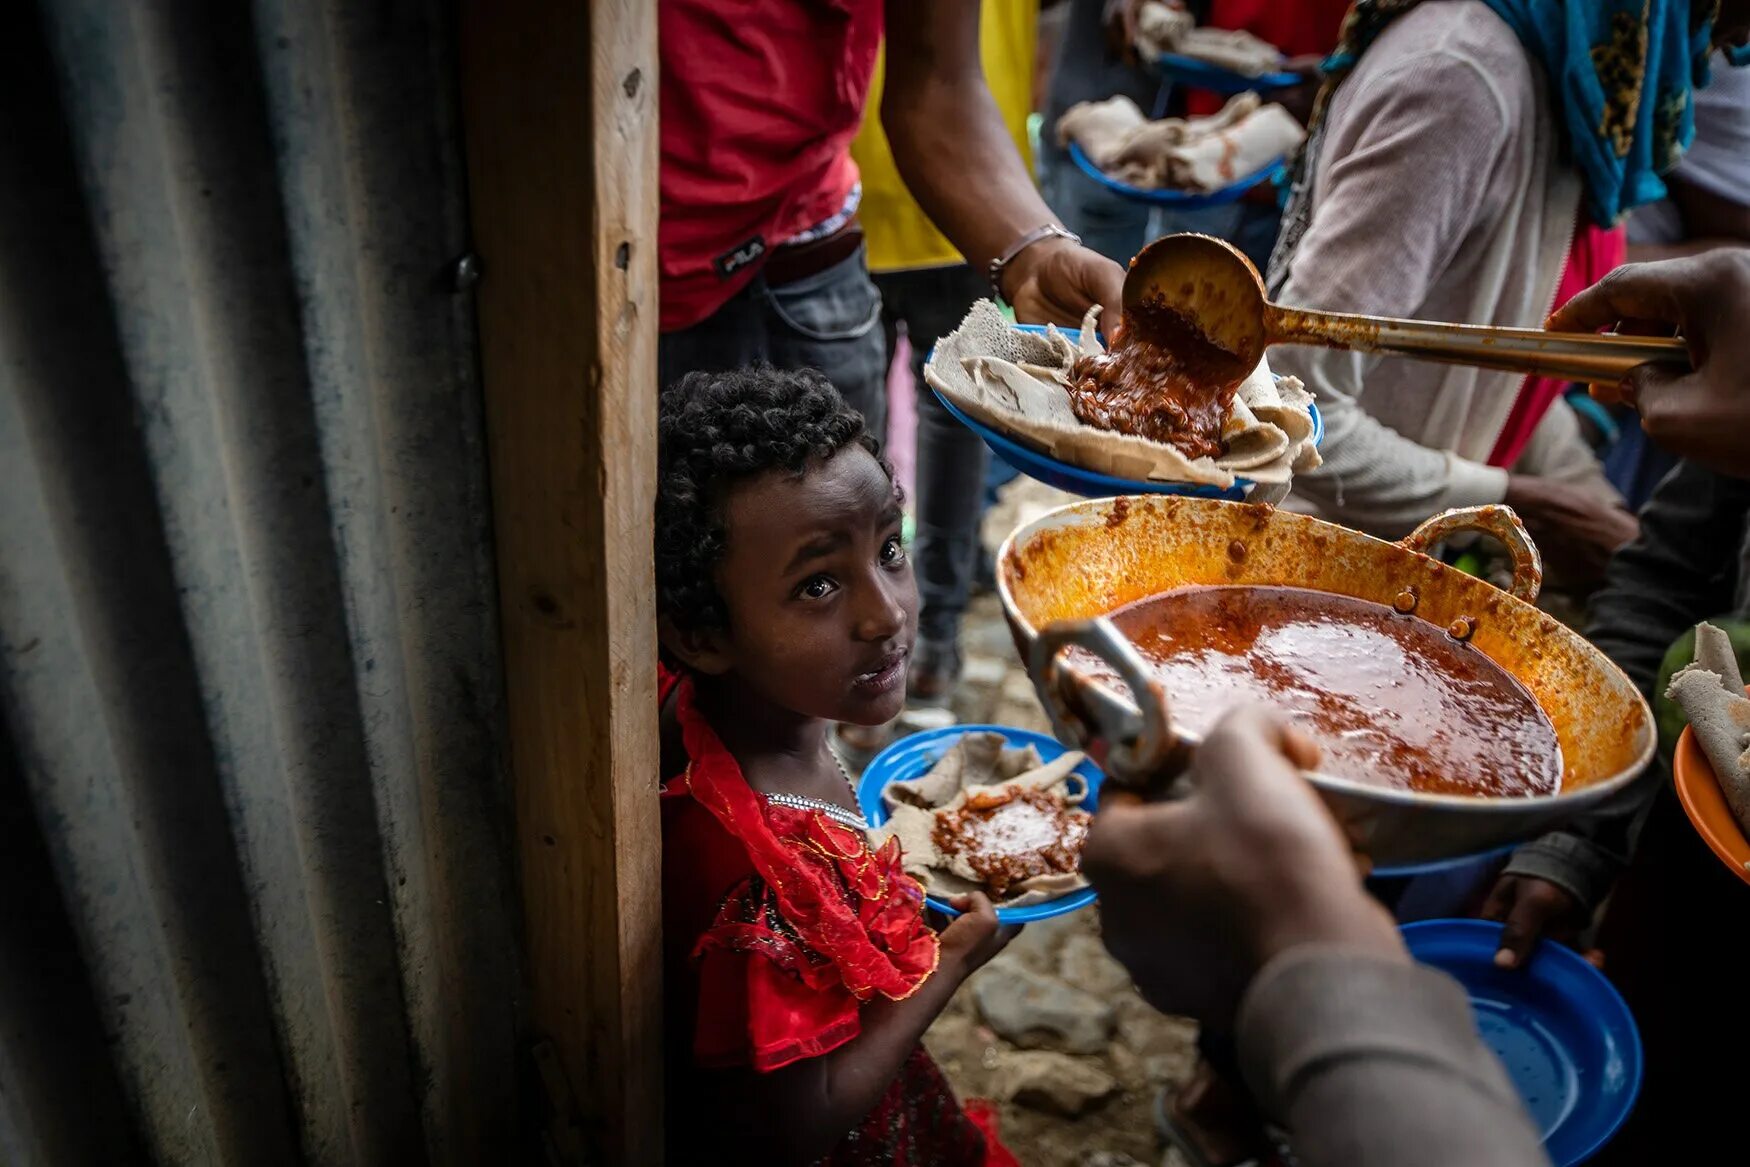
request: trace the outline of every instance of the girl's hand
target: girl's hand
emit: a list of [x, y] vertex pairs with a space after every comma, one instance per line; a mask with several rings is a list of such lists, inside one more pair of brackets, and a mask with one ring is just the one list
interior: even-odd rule
[[1020, 930], [1020, 925], [1000, 925], [991, 901], [981, 891], [949, 899], [949, 904], [962, 914], [953, 920], [939, 937], [943, 963], [957, 968], [960, 976], [964, 978], [979, 969], [1006, 946]]

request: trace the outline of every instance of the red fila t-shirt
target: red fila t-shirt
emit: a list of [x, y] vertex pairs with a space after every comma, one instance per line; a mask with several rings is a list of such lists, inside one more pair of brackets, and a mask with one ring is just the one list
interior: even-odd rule
[[883, 27], [883, 0], [660, 0], [660, 328], [671, 332], [704, 320], [752, 278], [770, 249], [840, 211], [858, 178], [847, 148], [859, 129], [877, 58]]

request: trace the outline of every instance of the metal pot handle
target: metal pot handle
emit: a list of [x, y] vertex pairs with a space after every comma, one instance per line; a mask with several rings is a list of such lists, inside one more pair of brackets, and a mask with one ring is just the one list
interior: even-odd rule
[[[1189, 749], [1172, 731], [1165, 693], [1133, 646], [1103, 616], [1089, 620], [1056, 622], [1043, 629], [1033, 641], [1028, 666], [1059, 740], [1073, 741], [1086, 750], [1097, 738], [1109, 747], [1101, 766], [1109, 778], [1127, 786], [1152, 785], [1172, 776], [1189, 756]], [[1058, 667], [1061, 653], [1072, 645], [1083, 648], [1111, 666], [1129, 688], [1140, 714], [1123, 713], [1109, 722], [1106, 713], [1113, 703], [1093, 701], [1088, 692], [1092, 684], [1073, 670]], [[1091, 725], [1084, 712], [1093, 717]]]
[[1541, 556], [1515, 511], [1504, 505], [1492, 504], [1448, 510], [1432, 516], [1401, 541], [1400, 546], [1414, 552], [1425, 553], [1428, 548], [1460, 532], [1479, 531], [1495, 538], [1508, 548], [1513, 560], [1513, 580], [1509, 593], [1528, 603], [1534, 603], [1541, 589], [1543, 570]]

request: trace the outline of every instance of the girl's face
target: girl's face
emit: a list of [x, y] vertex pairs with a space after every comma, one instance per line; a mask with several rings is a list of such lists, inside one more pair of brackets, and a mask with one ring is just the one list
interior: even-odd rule
[[683, 657], [702, 672], [733, 676], [770, 703], [798, 714], [861, 725], [878, 725], [895, 718], [904, 707], [908, 659], [916, 636], [918, 597], [912, 569], [901, 540], [902, 513], [896, 488], [873, 455], [854, 444], [797, 475], [774, 471], [734, 486], [725, 505], [726, 553], [718, 566], [716, 584], [729, 613], [728, 628], [694, 636]]

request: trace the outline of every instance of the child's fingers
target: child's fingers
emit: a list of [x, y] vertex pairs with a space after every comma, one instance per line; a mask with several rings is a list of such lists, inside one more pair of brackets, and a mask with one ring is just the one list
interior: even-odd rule
[[976, 891], [949, 898], [948, 903], [963, 915], [994, 916], [995, 910], [987, 895], [980, 891]]

